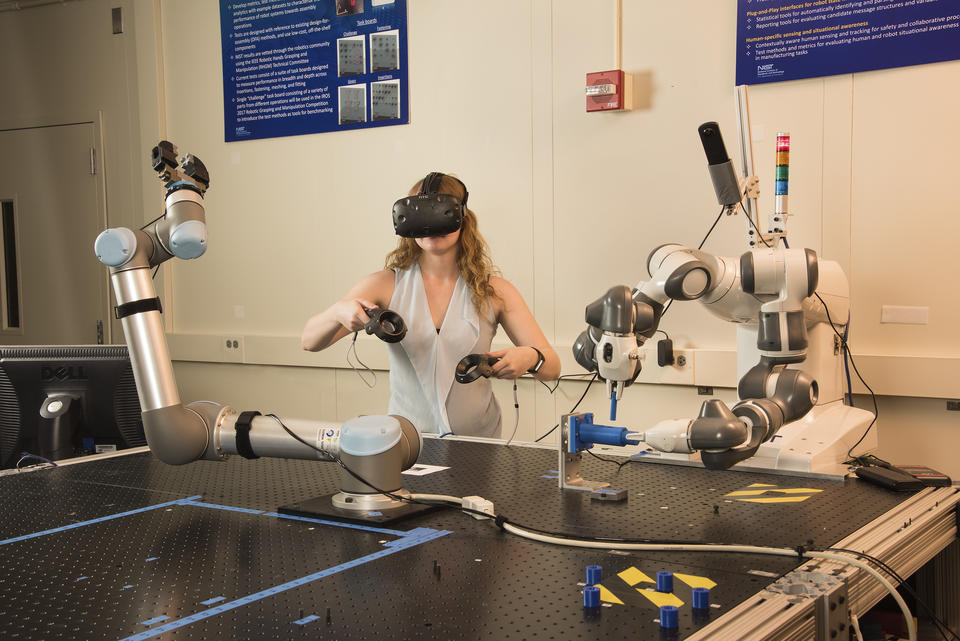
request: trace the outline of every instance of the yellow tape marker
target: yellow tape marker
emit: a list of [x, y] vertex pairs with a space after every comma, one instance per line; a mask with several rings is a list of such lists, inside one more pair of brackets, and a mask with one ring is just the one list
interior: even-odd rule
[[776, 487], [776, 485], [770, 484], [756, 483], [751, 484], [747, 487]]
[[604, 602], [622, 605], [625, 604], [609, 590], [603, 586], [599, 584], [600, 592], [600, 600]]
[[692, 588], [696, 588], [698, 587], [712, 589], [718, 584], [706, 577], [678, 573], [674, 572], [674, 576], [685, 583]]
[[736, 496], [752, 496], [761, 495], [769, 492], [773, 493], [790, 494], [810, 494], [822, 492], [822, 490], [813, 488], [774, 488], [773, 489], [757, 490], [742, 490], [729, 493], [725, 496], [729, 497]]
[[641, 582], [655, 583], [655, 581], [638, 569], [634, 567], [631, 567], [619, 573], [618, 576], [628, 585], [632, 587]]
[[682, 607], [685, 603], [675, 595], [676, 594], [659, 592], [649, 589], [642, 589], [638, 588], [637, 591], [658, 607], [666, 605], [672, 605], [678, 607]]
[[775, 497], [761, 498], [748, 498], [736, 499], [739, 501], [744, 502], [767, 503], [779, 503], [802, 502], [812, 497], [808, 495], [806, 496]]

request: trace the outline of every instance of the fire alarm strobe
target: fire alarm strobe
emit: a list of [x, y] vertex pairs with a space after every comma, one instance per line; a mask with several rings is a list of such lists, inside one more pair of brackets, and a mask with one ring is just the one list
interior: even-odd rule
[[612, 111], [630, 109], [631, 96], [629, 94], [630, 76], [621, 70], [611, 70], [609, 71], [586, 73], [586, 112], [601, 111]]

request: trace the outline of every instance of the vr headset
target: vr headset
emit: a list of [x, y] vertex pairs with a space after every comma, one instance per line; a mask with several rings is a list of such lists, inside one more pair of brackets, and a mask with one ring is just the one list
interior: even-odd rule
[[438, 193], [441, 181], [445, 174], [433, 171], [424, 178], [420, 192], [415, 195], [402, 198], [396, 201], [393, 207], [393, 221], [396, 234], [401, 237], [412, 238], [447, 235], [460, 229], [466, 210], [468, 192], [464, 184], [454, 177], [463, 189], [464, 196], [462, 201], [453, 195]]

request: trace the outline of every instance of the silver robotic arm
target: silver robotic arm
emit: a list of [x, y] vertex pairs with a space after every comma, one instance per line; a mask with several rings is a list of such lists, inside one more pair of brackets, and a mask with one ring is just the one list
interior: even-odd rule
[[164, 216], [142, 229], [112, 228], [101, 233], [95, 241], [95, 252], [99, 260], [109, 267], [117, 302], [115, 312], [122, 324], [141, 405], [145, 436], [151, 449], [164, 463], [179, 465], [201, 459], [222, 460], [234, 453], [246, 458], [271, 457], [341, 461], [340, 492], [331, 499], [337, 508], [357, 511], [388, 510], [400, 502], [380, 494], [378, 490], [403, 493], [400, 472], [413, 466], [422, 448], [419, 432], [407, 419], [397, 416], [362, 416], [343, 423], [281, 418], [254, 411], [240, 412], [231, 407], [211, 402], [181, 403], [162, 323], [160, 303], [149, 271], [173, 257], [188, 259], [200, 257], [206, 249], [204, 195], [209, 185], [209, 175], [200, 160], [188, 154], [178, 163], [176, 148], [166, 140], [153, 149], [152, 164], [166, 188]]

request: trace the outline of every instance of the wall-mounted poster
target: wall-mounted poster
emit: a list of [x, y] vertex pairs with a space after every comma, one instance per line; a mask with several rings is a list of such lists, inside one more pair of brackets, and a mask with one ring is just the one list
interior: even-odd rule
[[753, 84], [865, 71], [960, 59], [960, 3], [955, 0], [738, 0], [737, 84]]
[[409, 123], [406, 24], [406, 0], [220, 0], [226, 142], [401, 124]]

